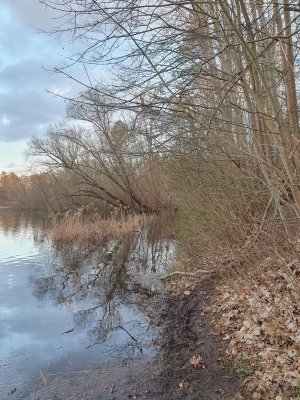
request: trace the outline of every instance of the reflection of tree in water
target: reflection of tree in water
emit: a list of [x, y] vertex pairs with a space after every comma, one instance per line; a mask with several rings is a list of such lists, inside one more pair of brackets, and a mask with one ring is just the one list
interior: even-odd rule
[[[173, 253], [173, 246], [170, 240], [161, 239], [159, 227], [153, 225], [141, 232], [126, 236], [121, 239], [99, 244], [99, 248], [92, 250], [74, 245], [70, 246], [56, 247], [54, 251], [55, 254], [43, 271], [37, 270], [31, 277], [31, 281], [34, 286], [34, 294], [39, 300], [50, 299], [55, 300], [56, 305], [63, 305], [72, 310], [75, 328], [83, 327], [87, 329], [92, 343], [99, 343], [104, 341], [109, 333], [118, 330], [123, 330], [130, 336], [129, 332], [126, 327], [130, 320], [135, 319], [140, 309], [144, 312], [147, 305], [159, 288], [160, 283], [154, 273], [165, 269]], [[128, 307], [134, 311], [128, 313]]]
[[43, 241], [47, 237], [49, 233], [47, 227], [47, 219], [44, 213], [35, 211], [36, 212], [28, 212], [24, 211], [16, 210], [12, 208], [0, 208], [0, 226], [1, 230], [5, 235], [12, 234], [16, 232], [22, 232], [26, 233], [31, 232], [33, 235], [35, 242], [39, 242]]

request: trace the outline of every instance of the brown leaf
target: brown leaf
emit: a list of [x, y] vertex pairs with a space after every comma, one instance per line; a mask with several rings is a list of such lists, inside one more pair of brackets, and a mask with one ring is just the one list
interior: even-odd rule
[[183, 380], [181, 380], [179, 384], [179, 389], [182, 390], [189, 388], [187, 387], [189, 386], [187, 381]]
[[192, 356], [189, 360], [190, 365], [194, 367], [195, 368], [205, 368], [204, 362], [201, 356]]

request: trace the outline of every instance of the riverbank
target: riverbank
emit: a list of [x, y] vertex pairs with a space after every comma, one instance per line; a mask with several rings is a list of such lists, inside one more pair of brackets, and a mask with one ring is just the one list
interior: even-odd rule
[[[192, 272], [185, 279], [180, 276], [168, 285], [169, 294], [167, 299], [166, 330], [170, 336], [162, 335], [165, 341], [162, 354], [164, 361], [163, 377], [165, 397], [156, 397], [166, 399], [231, 399], [241, 400], [260, 399], [293, 400], [300, 399], [300, 362], [299, 339], [300, 326], [299, 289], [300, 264], [299, 260], [300, 242], [298, 236], [288, 236], [278, 229], [264, 238], [257, 234], [250, 237], [243, 245], [229, 249], [216, 249], [215, 253], [201, 262], [211, 274], [200, 274], [191, 279]], [[172, 279], [177, 276], [170, 274]]]
[[[241, 249], [232, 249], [231, 253], [215, 254], [215, 268], [212, 276], [199, 278], [181, 278], [169, 284], [170, 296], [168, 303], [167, 329], [170, 334], [170, 341], [166, 340], [168, 359], [164, 373], [164, 379], [169, 399], [231, 399], [241, 400], [260, 399], [293, 400], [300, 399], [300, 360], [299, 341], [300, 323], [299, 290], [300, 263], [298, 257], [300, 249], [299, 240], [295, 238], [284, 241], [271, 252], [266, 243], [255, 250], [255, 245], [248, 243]], [[247, 260], [252, 265], [245, 270]]]
[[224, 367], [222, 355], [225, 351], [224, 342], [222, 336], [216, 334], [209, 309], [211, 305], [215, 291], [215, 277], [211, 277], [202, 279], [196, 278], [183, 278], [170, 283], [168, 287], [167, 313], [163, 336], [164, 340], [162, 356], [163, 360], [163, 377], [165, 397], [162, 399], [232, 399], [239, 388], [240, 384], [239, 376], [233, 370], [229, 371]]

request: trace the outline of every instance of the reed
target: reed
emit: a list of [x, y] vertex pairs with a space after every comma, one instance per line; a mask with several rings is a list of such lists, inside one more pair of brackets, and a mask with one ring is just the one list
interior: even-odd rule
[[118, 238], [137, 232], [140, 232], [146, 224], [153, 220], [154, 216], [146, 214], [133, 214], [117, 216], [111, 216], [106, 218], [96, 217], [87, 217], [83, 215], [82, 209], [80, 209], [75, 212], [68, 212], [62, 217], [53, 219], [53, 239], [57, 242], [93, 242], [93, 243], [111, 239]]

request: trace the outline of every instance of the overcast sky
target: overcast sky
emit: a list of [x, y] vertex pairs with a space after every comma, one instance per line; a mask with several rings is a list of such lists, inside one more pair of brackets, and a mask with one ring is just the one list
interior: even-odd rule
[[0, 173], [3, 169], [7, 171], [14, 170], [20, 173], [25, 165], [24, 152], [28, 141], [33, 134], [40, 134], [47, 129], [48, 125], [62, 119], [66, 110], [64, 101], [46, 92], [46, 89], [59, 93], [74, 94], [77, 89], [71, 81], [59, 75], [48, 72], [56, 66], [62, 65], [66, 55], [74, 53], [73, 49], [44, 34], [38, 33], [38, 28], [46, 29], [52, 27], [54, 12], [39, 4], [38, 0], [0, 0], [0, 52], [1, 56], [0, 63]]

